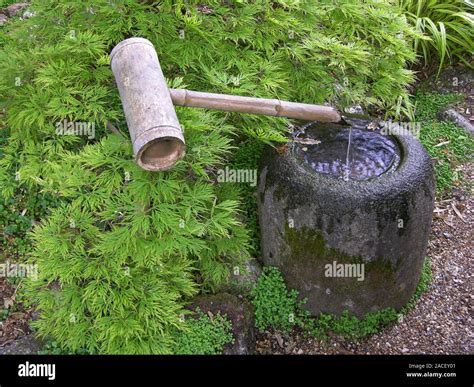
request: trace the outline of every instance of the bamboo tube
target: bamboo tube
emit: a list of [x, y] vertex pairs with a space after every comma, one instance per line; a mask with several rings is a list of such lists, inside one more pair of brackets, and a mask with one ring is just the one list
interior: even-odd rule
[[166, 170], [172, 168], [178, 160], [184, 156], [185, 150], [185, 143], [182, 131], [172, 103], [166, 82], [161, 69], [157, 54], [151, 42], [141, 38], [132, 38], [121, 41], [110, 53], [112, 70], [114, 74], [121, 99], [137, 163], [145, 170], [154, 171]]
[[179, 106], [216, 109], [225, 111], [256, 114], [283, 117], [312, 121], [329, 122], [337, 122], [341, 120], [341, 116], [334, 107], [291, 102], [274, 99], [269, 99], [241, 96], [200, 92], [183, 89], [170, 89], [170, 94], [174, 105]]

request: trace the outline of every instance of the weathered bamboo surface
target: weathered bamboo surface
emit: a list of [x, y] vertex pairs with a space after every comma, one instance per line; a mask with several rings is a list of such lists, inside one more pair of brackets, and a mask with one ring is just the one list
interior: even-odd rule
[[183, 89], [170, 89], [170, 94], [174, 105], [187, 107], [206, 108], [226, 111], [284, 117], [309, 121], [332, 122], [339, 122], [341, 117], [337, 110], [329, 106], [316, 105], [283, 101], [276, 99], [269, 99], [241, 96], [200, 92]]
[[185, 155], [185, 141], [183, 135], [156, 52], [151, 42], [142, 38], [130, 38], [119, 43], [111, 52], [111, 67], [114, 74], [122, 103], [137, 163], [145, 170], [154, 171], [159, 171], [172, 168], [177, 161]]

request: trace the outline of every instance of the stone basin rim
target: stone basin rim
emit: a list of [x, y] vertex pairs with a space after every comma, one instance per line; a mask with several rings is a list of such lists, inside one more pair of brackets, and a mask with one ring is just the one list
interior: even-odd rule
[[419, 140], [411, 135], [402, 135], [394, 134], [392, 137], [399, 147], [400, 153], [400, 161], [398, 166], [395, 170], [381, 175], [368, 180], [350, 180], [346, 181], [313, 171], [305, 165], [293, 155], [288, 152], [280, 156], [281, 165], [291, 173], [286, 174], [292, 176], [291, 185], [301, 185], [302, 187], [310, 185], [314, 185], [326, 190], [329, 192], [333, 192], [339, 196], [346, 195], [354, 199], [360, 198], [366, 200], [371, 197], [377, 198], [381, 196], [396, 196], [401, 193], [412, 189], [413, 184], [419, 184], [424, 181], [421, 177], [432, 172], [432, 164], [428, 155]]

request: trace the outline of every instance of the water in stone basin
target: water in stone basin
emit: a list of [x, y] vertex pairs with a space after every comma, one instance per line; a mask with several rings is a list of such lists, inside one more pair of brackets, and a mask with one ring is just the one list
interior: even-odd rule
[[302, 128], [294, 137], [293, 154], [303, 160], [305, 164], [315, 171], [338, 179], [362, 181], [370, 179], [395, 170], [400, 162], [400, 149], [393, 137], [380, 133], [380, 128], [369, 120], [359, 119], [346, 119], [347, 125], [335, 124], [311, 123]]

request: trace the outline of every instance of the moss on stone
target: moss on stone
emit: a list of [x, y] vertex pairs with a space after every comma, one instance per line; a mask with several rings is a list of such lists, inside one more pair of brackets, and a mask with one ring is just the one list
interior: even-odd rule
[[[395, 264], [385, 257], [377, 257], [377, 259], [370, 261], [366, 261], [360, 256], [352, 256], [337, 249], [328, 247], [322, 232], [320, 230], [303, 227], [299, 229], [291, 228], [285, 224], [285, 240], [290, 248], [290, 252], [288, 257], [289, 265], [297, 265], [303, 268], [306, 262], [312, 265], [318, 265], [318, 260], [321, 267], [321, 274], [318, 279], [323, 286], [327, 283], [326, 278], [324, 274], [323, 265], [336, 261], [339, 264], [364, 264], [365, 281], [354, 281], [353, 278], [338, 278], [338, 284], [334, 287], [334, 282], [330, 286], [333, 292], [340, 295], [355, 293], [367, 287], [377, 289], [384, 287], [384, 284], [388, 284], [396, 281], [396, 271], [398, 270], [401, 260], [398, 258]], [[396, 298], [396, 294], [392, 295]]]

